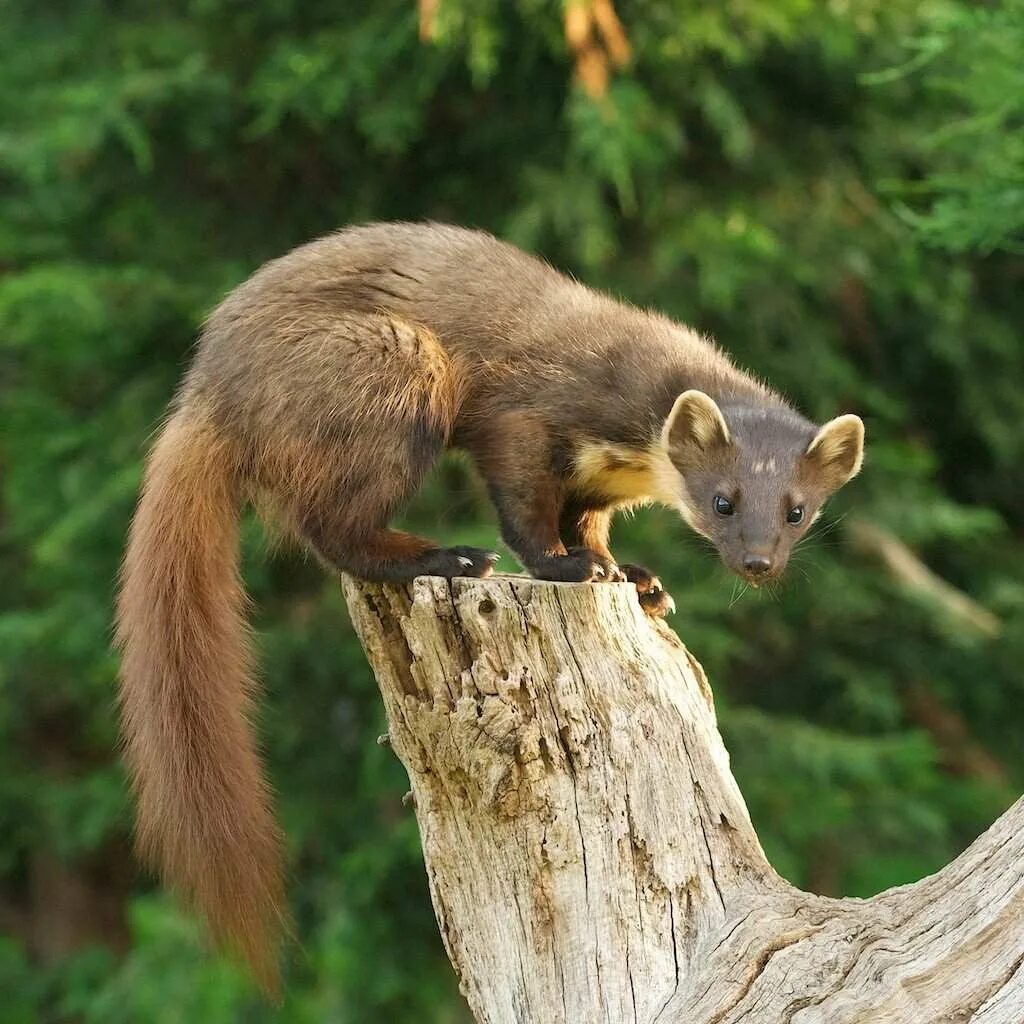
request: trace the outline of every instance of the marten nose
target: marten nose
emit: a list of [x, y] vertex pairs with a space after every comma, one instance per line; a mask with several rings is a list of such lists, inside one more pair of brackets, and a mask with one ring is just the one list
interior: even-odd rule
[[772, 561], [768, 556], [761, 554], [746, 554], [743, 560], [744, 569], [751, 575], [762, 575], [768, 572], [772, 566]]

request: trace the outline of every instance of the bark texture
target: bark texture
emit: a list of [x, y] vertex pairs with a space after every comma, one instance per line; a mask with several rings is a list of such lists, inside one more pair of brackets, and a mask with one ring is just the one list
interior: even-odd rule
[[1024, 1020], [1024, 802], [1020, 801], [964, 854], [934, 876], [865, 901], [828, 899], [801, 892], [774, 874], [757, 840], [718, 731], [710, 688], [701, 667], [669, 628], [644, 616], [629, 585], [566, 585], [502, 576], [485, 581], [420, 578], [407, 588], [344, 581], [349, 608], [385, 700], [392, 745], [409, 772], [433, 903], [446, 948], [479, 1024], [930, 1024], [1022, 1024]]

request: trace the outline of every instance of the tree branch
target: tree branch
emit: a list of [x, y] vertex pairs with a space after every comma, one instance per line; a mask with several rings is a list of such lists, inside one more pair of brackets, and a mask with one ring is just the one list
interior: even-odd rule
[[1002, 622], [994, 613], [935, 573], [896, 535], [872, 523], [856, 520], [848, 524], [847, 530], [855, 546], [865, 553], [878, 558], [885, 566], [893, 578], [910, 592], [919, 595], [963, 627], [988, 637], [997, 637], [1002, 629]]

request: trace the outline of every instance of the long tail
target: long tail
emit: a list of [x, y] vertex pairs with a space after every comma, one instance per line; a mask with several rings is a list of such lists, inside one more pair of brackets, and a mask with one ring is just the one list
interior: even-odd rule
[[150, 456], [142, 494], [130, 532], [117, 608], [117, 641], [123, 653], [120, 692], [123, 739], [137, 801], [137, 844], [140, 854], [207, 919], [217, 942], [242, 956], [265, 991], [278, 991], [278, 943], [287, 924], [284, 910], [280, 835], [272, 815], [270, 796], [262, 774], [250, 720], [254, 690], [244, 613], [247, 602], [238, 572], [238, 498], [231, 448], [205, 423], [181, 409], [167, 424]]

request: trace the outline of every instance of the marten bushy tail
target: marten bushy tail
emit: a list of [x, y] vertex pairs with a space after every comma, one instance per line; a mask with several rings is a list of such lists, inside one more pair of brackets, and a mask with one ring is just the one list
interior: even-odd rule
[[285, 925], [280, 835], [274, 821], [250, 720], [254, 692], [244, 615], [246, 600], [238, 569], [238, 520], [240, 505], [233, 452], [202, 419], [180, 409], [169, 421], [152, 452], [125, 556], [117, 615], [117, 641], [123, 652], [120, 693], [123, 737], [137, 800], [137, 844], [141, 855], [208, 920], [215, 940], [242, 956], [268, 993], [278, 990], [278, 940]]

